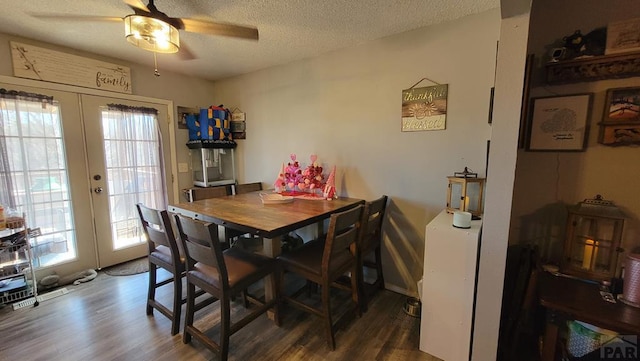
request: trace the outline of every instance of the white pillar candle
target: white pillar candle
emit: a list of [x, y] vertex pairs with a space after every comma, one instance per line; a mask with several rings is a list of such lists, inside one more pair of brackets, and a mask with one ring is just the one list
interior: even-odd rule
[[462, 228], [467, 229], [471, 227], [471, 221], [472, 215], [470, 212], [456, 211], [455, 211], [453, 215], [453, 226], [457, 228]]

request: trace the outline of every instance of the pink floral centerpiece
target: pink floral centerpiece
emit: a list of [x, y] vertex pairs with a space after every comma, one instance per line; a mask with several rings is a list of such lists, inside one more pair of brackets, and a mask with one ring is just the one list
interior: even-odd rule
[[302, 182], [298, 184], [298, 188], [303, 191], [305, 191], [310, 194], [314, 194], [318, 191], [322, 192], [324, 181], [323, 168], [317, 164], [317, 155], [310, 155], [311, 163], [306, 167], [302, 173]]
[[274, 184], [275, 191], [283, 195], [296, 196], [302, 196], [306, 198], [317, 198], [324, 199], [325, 178], [323, 172], [323, 168], [319, 165], [315, 154], [310, 156], [311, 163], [303, 170], [302, 170], [295, 154], [290, 154], [291, 161], [287, 163], [286, 167], [283, 165]]

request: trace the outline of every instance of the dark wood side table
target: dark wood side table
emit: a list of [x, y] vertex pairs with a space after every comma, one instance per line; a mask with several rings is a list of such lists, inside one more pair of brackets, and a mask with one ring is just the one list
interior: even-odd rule
[[554, 275], [544, 272], [539, 279], [539, 303], [547, 309], [547, 321], [544, 339], [544, 345], [542, 353], [542, 361], [553, 361], [555, 356], [555, 350], [560, 323], [566, 320], [576, 320], [581, 321], [622, 334], [633, 335], [640, 335], [640, 308], [629, 306], [619, 301], [614, 304], [603, 300], [600, 294], [598, 285]]

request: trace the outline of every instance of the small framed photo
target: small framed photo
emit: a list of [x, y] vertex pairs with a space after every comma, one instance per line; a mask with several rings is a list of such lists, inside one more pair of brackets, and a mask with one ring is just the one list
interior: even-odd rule
[[187, 116], [191, 114], [197, 115], [196, 116], [196, 120], [198, 116], [199, 118], [199, 109], [195, 108], [191, 108], [179, 106], [177, 106], [178, 119], [177, 120], [178, 129], [188, 129], [187, 124]]
[[636, 124], [615, 124], [601, 125], [600, 130], [599, 143], [610, 146], [619, 146], [636, 144], [640, 144], [640, 121]]
[[608, 24], [607, 31], [605, 54], [616, 54], [640, 51], [640, 18], [632, 18]]
[[612, 146], [640, 144], [640, 87], [626, 87], [624, 88], [613, 88], [607, 90], [604, 110], [603, 119], [600, 125], [599, 143]]
[[531, 109], [526, 150], [531, 151], [584, 151], [587, 145], [588, 134], [590, 121], [592, 99], [593, 93], [533, 98], [531, 102]]
[[607, 90], [606, 101], [604, 111], [603, 122], [640, 122], [640, 87], [628, 87], [624, 88], [615, 88]]

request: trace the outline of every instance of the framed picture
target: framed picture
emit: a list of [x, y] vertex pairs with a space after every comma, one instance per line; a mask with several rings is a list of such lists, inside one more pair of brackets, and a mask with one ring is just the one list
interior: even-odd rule
[[611, 23], [607, 26], [607, 33], [605, 54], [614, 54], [640, 51], [640, 18], [633, 18]]
[[419, 88], [410, 88], [402, 91], [402, 111], [401, 132], [420, 131], [442, 130], [446, 129], [447, 102], [448, 90], [448, 84], [437, 84], [439, 85]]
[[599, 143], [606, 145], [613, 146], [636, 144], [640, 144], [640, 121], [636, 124], [628, 124], [606, 125], [601, 125], [600, 132]]
[[602, 144], [614, 146], [636, 144], [640, 144], [640, 87], [628, 87], [624, 88], [615, 88], [607, 90], [603, 119], [600, 125], [600, 132], [598, 142]]
[[528, 116], [529, 104], [530, 103], [529, 96], [531, 85], [531, 80], [535, 58], [535, 54], [528, 54], [526, 59], [523, 86], [521, 109], [520, 124], [518, 142], [518, 148], [520, 149], [525, 148], [525, 145], [527, 137], [527, 131], [526, 120]]
[[583, 151], [587, 144], [591, 107], [593, 93], [580, 94], [533, 98], [531, 102], [531, 108], [527, 144], [527, 151]]
[[628, 87], [626, 88], [618, 88], [608, 89], [604, 111], [603, 122], [640, 122], [640, 87]]
[[491, 87], [490, 92], [489, 109], [488, 120], [488, 124], [492, 124], [492, 119], [494, 102], [495, 88], [496, 87]]
[[179, 106], [177, 106], [178, 119], [177, 120], [178, 129], [188, 129], [186, 120], [188, 115], [193, 114], [197, 116], [195, 117], [199, 117], [199, 109], [195, 108], [191, 108]]

